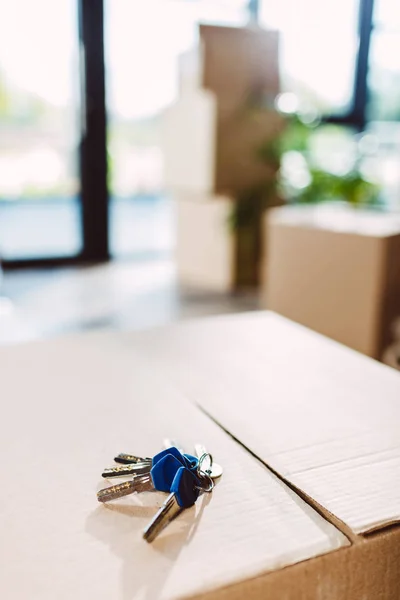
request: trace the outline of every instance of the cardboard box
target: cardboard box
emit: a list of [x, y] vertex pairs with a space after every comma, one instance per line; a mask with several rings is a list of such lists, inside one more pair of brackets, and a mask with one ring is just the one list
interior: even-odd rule
[[216, 129], [216, 99], [209, 91], [199, 90], [183, 96], [180, 100], [165, 111], [162, 121], [162, 146], [164, 161], [164, 176], [166, 188], [178, 193], [182, 191], [201, 194], [209, 194], [215, 188], [215, 163], [216, 141], [215, 133]]
[[[229, 231], [227, 223], [231, 209], [231, 202], [239, 199], [252, 190], [260, 188], [273, 178], [275, 166], [265, 164], [258, 156], [258, 149], [269, 140], [275, 139], [283, 126], [283, 119], [274, 111], [265, 107], [265, 103], [269, 98], [271, 107], [279, 89], [278, 64], [278, 33], [257, 28], [247, 28], [200, 26], [200, 45], [182, 56], [180, 62], [180, 99], [165, 111], [162, 123], [162, 140], [165, 184], [178, 203], [177, 252], [178, 273], [183, 283], [214, 291], [230, 291], [238, 287], [249, 287], [258, 284], [261, 232], [257, 230], [255, 243], [249, 243], [250, 236], [246, 232], [247, 240], [244, 244]], [[219, 200], [221, 206], [213, 207], [211, 203]], [[203, 206], [195, 207], [193, 202], [201, 202]]]
[[320, 205], [315, 207], [288, 207], [276, 209], [270, 212], [266, 223], [268, 246], [264, 268], [264, 287], [263, 298], [264, 306], [370, 356], [381, 359], [393, 341], [395, 323], [400, 314], [400, 217], [369, 211]]
[[279, 35], [278, 31], [264, 29], [256, 26], [248, 27], [228, 27], [202, 24], [199, 28], [199, 45], [183, 54], [179, 62], [180, 90], [182, 95], [188, 92], [204, 89], [210, 91], [216, 99], [218, 107], [218, 119], [230, 118], [248, 104], [249, 97], [256, 93], [262, 94], [264, 99], [268, 98], [273, 102], [280, 88], [278, 54], [279, 56]]
[[178, 194], [176, 198], [176, 249], [175, 258], [179, 280], [183, 285], [207, 291], [227, 293], [239, 290], [254, 289], [258, 284], [263, 245], [262, 230], [251, 227], [236, 229], [232, 227], [232, 216], [234, 208], [233, 199], [226, 196], [215, 197], [198, 194]]
[[209, 196], [181, 194], [176, 196], [176, 251], [175, 256], [179, 281], [186, 286], [203, 289], [215, 292], [229, 292], [234, 288], [235, 254], [234, 234], [229, 229], [228, 221], [232, 206], [232, 200], [222, 196], [217, 199]]
[[211, 195], [238, 194], [244, 190], [265, 183], [273, 173], [272, 168], [265, 164], [258, 158], [257, 151], [264, 143], [276, 138], [282, 127], [282, 119], [277, 113], [259, 109], [245, 110], [232, 118], [219, 121], [217, 114], [218, 105], [213, 95], [204, 89], [186, 95], [164, 112], [162, 127], [162, 146], [164, 158], [164, 177], [167, 188], [174, 192], [194, 192]]
[[[208, 319], [162, 330], [139, 333], [105, 333], [77, 335], [46, 342], [0, 349], [3, 410], [0, 435], [3, 478], [0, 545], [2, 594], [8, 600], [165, 598], [265, 598], [347, 600], [397, 599], [400, 582], [400, 534], [394, 524], [398, 518], [400, 377], [398, 373], [272, 314], [249, 315]], [[140, 532], [164, 497], [156, 492], [128, 497], [107, 507], [97, 505], [95, 493], [101, 469], [120, 451], [150, 454], [158, 450], [165, 435], [177, 439], [188, 450], [196, 440], [203, 442], [225, 470], [212, 495], [202, 495], [195, 507], [184, 512], [149, 546], [142, 540]]]
[[[205, 195], [237, 194], [266, 180], [270, 174], [270, 169], [258, 159], [257, 152], [261, 144], [275, 138], [283, 126], [282, 120], [273, 109], [273, 102], [279, 91], [278, 64], [278, 32], [259, 29], [200, 26], [200, 47], [185, 55], [180, 62], [181, 74], [181, 94], [179, 100], [164, 112], [162, 130], [162, 141], [166, 187], [175, 192], [192, 192]], [[270, 102], [270, 109], [263, 108], [267, 97]]]

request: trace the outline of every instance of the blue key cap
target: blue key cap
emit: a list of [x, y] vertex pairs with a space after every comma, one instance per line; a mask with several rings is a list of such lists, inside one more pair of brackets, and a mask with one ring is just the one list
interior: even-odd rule
[[150, 475], [155, 489], [164, 492], [170, 492], [175, 478], [178, 472], [185, 470], [199, 483], [198, 479], [193, 475], [191, 470], [184, 466], [178, 458], [172, 454], [167, 454], [156, 460], [157, 461], [150, 471]]
[[[173, 481], [178, 471], [183, 468], [194, 478], [199, 486], [200, 482], [196, 475], [196, 471], [198, 462], [194, 457], [184, 457], [177, 449], [172, 449], [172, 452], [164, 451], [155, 456], [153, 460], [154, 465], [146, 472], [134, 476], [132, 480], [100, 490], [97, 494], [99, 502], [105, 502], [125, 496], [135, 492], [151, 491], [156, 490], [164, 492], [170, 492]], [[190, 469], [185, 465], [190, 465]]]
[[[188, 454], [183, 454], [175, 447], [171, 447], [157, 454], [151, 459], [146, 459], [142, 462], [128, 463], [105, 469], [101, 475], [105, 478], [115, 478], [133, 475], [141, 475], [149, 473], [152, 467], [166, 455], [170, 454], [180, 461], [181, 464], [194, 471], [197, 470], [198, 464], [198, 458]], [[122, 455], [125, 456], [132, 456], [130, 455]]]
[[197, 478], [192, 472], [184, 468], [180, 468], [176, 473], [170, 488], [171, 493], [175, 494], [178, 505], [182, 508], [188, 508], [194, 504], [199, 496], [200, 490], [199, 480]]
[[190, 469], [197, 469], [198, 463], [198, 459], [190, 454], [182, 454], [176, 447], [172, 446], [172, 447], [166, 449], [160, 452], [153, 457], [152, 462], [152, 467], [161, 459], [165, 456], [169, 454], [173, 456], [181, 462], [183, 466], [185, 466]]

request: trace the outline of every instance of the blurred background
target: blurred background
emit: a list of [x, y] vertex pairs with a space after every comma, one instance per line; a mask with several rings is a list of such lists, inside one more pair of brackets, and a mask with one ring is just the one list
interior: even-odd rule
[[137, 329], [199, 315], [269, 308], [400, 369], [400, 4], [395, 0], [100, 0], [94, 3], [89, 0], [0, 0], [0, 344], [15, 343], [64, 333], [99, 328]]

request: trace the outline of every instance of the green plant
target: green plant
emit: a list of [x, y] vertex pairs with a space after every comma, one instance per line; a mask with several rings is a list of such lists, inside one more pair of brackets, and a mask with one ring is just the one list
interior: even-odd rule
[[[259, 274], [259, 265], [263, 252], [264, 237], [262, 228], [263, 214], [267, 208], [285, 203], [318, 203], [328, 201], [343, 201], [355, 206], [378, 206], [380, 201], [380, 192], [379, 187], [365, 178], [361, 171], [362, 157], [355, 151], [358, 147], [353, 134], [346, 129], [333, 126], [322, 125], [315, 119], [307, 122], [296, 113], [286, 117], [286, 124], [279, 134], [256, 148], [256, 156], [265, 166], [265, 180], [255, 186], [241, 191], [233, 202], [229, 222], [230, 227], [235, 236], [236, 258], [236, 287], [257, 286]], [[330, 146], [336, 146], [336, 153], [341, 158], [340, 145], [343, 141], [352, 148], [348, 160], [341, 163], [341, 172], [334, 168], [335, 161], [326, 160], [330, 154], [335, 155]], [[321, 137], [325, 151], [325, 164], [321, 157]], [[332, 169], [325, 166], [331, 162]], [[339, 154], [337, 151], [339, 141]]]
[[[260, 145], [256, 150], [257, 159], [268, 166], [268, 173], [273, 166], [273, 175], [268, 175], [263, 183], [254, 188], [242, 192], [235, 200], [229, 220], [230, 226], [235, 230], [255, 224], [266, 208], [285, 202], [296, 203], [317, 203], [327, 201], [343, 201], [355, 206], [372, 206], [376, 207], [380, 205], [380, 187], [364, 177], [361, 170], [361, 155], [356, 155], [354, 161], [345, 172], [339, 174], [320, 165], [316, 153], [312, 151], [312, 143], [315, 136], [325, 132], [327, 136], [338, 137], [346, 130], [337, 126], [321, 125], [317, 119], [306, 122], [298, 113], [286, 117], [286, 124], [281, 133], [274, 138]], [[282, 168], [287, 158], [296, 158], [301, 164], [301, 182], [296, 181], [296, 169]]]
[[251, 227], [260, 220], [261, 216], [267, 207], [271, 204], [273, 195], [276, 191], [276, 184], [274, 180], [270, 180], [263, 184], [243, 191], [235, 200], [233, 204], [233, 209], [230, 214], [228, 220], [229, 226], [233, 231]]
[[311, 180], [308, 186], [301, 190], [294, 200], [299, 203], [316, 203], [326, 201], [344, 201], [354, 206], [379, 206], [379, 187], [364, 179], [358, 170], [354, 169], [341, 176], [336, 175], [320, 169], [312, 168], [309, 170]]

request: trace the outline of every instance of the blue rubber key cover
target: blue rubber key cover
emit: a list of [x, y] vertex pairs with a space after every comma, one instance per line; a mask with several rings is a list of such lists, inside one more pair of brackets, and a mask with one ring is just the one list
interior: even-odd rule
[[189, 508], [195, 503], [199, 495], [198, 480], [190, 470], [184, 467], [180, 467], [175, 476], [171, 486], [171, 493], [174, 493], [178, 503], [181, 508]]
[[164, 492], [169, 492], [173, 481], [177, 472], [180, 468], [184, 468], [181, 461], [171, 454], [167, 454], [159, 459], [151, 469], [150, 474], [155, 489]]
[[175, 447], [171, 447], [162, 451], [154, 456], [152, 460], [152, 466], [154, 467], [156, 463], [165, 456], [169, 454], [173, 456], [180, 461], [182, 465], [187, 467], [190, 469], [196, 469], [198, 465], [198, 459], [190, 454], [183, 454]]
[[187, 453], [186, 452], [183, 456], [185, 460], [186, 464], [187, 467], [192, 470], [196, 470], [198, 466], [199, 462], [197, 458]]

